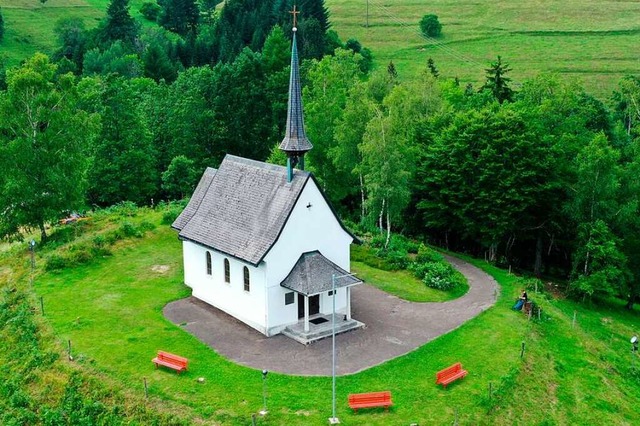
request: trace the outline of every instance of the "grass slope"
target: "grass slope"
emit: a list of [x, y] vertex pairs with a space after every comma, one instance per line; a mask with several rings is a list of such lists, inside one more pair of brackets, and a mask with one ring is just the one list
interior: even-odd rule
[[[360, 373], [337, 378], [338, 416], [345, 425], [436, 424], [452, 423], [457, 413], [459, 424], [632, 424], [640, 398], [640, 375], [630, 369], [629, 337], [637, 331], [638, 311], [626, 312], [619, 306], [584, 306], [538, 294], [531, 294], [543, 309], [540, 321], [530, 321], [510, 308], [521, 284], [517, 277], [481, 262], [472, 261], [495, 276], [503, 289], [497, 305], [459, 328], [410, 353]], [[54, 254], [46, 248], [40, 252], [34, 286], [37, 297], [43, 297], [46, 316], [38, 320], [53, 329], [56, 337], [41, 337], [57, 350], [64, 365], [119, 385], [125, 393], [143, 396], [143, 379], [149, 384], [149, 407], [160, 407], [191, 422], [246, 426], [262, 405], [261, 373], [229, 361], [162, 317], [162, 306], [189, 293], [181, 282], [181, 249], [175, 233], [160, 223], [161, 211], [140, 211], [136, 217], [106, 216], [92, 220], [74, 242], [56, 248], [58, 254], [69, 250], [69, 245], [80, 245], [96, 240], [96, 234], [121, 226], [122, 220], [135, 224], [149, 221], [157, 226], [143, 237], [117, 241], [111, 249], [113, 254], [73, 268], [46, 273], [41, 270], [44, 259]], [[270, 374], [268, 385], [268, 418], [258, 418], [258, 424], [324, 425], [331, 412], [331, 377], [304, 377]], [[387, 389], [392, 392], [395, 405], [389, 414], [376, 409], [353, 414], [345, 404], [349, 393]], [[191, 360], [190, 372], [179, 376], [167, 370], [155, 370], [150, 360], [160, 348], [182, 354]], [[6, 278], [8, 273], [0, 274], [4, 289], [26, 279], [29, 262], [25, 249], [2, 250], [2, 270], [23, 271], [20, 280]], [[445, 390], [434, 385], [435, 372], [460, 360], [470, 375]], [[62, 383], [64, 379], [57, 368], [40, 373]], [[11, 358], [14, 348], [0, 339], [0, 352]], [[68, 340], [72, 340], [73, 362], [67, 362], [64, 353]], [[43, 398], [34, 387], [26, 387], [34, 399]], [[61, 391], [61, 385], [51, 387], [50, 399]], [[524, 358], [520, 358], [521, 342], [527, 343]], [[196, 381], [198, 376], [207, 379], [203, 385]], [[2, 324], [5, 334], [10, 324]]]
[[[63, 18], [79, 18], [83, 20], [87, 29], [95, 28], [105, 15], [109, 0], [48, 0], [43, 4], [37, 0], [2, 0], [1, 6], [5, 24], [4, 40], [0, 43], [1, 55], [5, 57], [8, 66], [16, 65], [21, 61], [37, 52], [41, 52], [51, 55], [55, 50], [57, 42], [54, 30], [57, 21]], [[144, 0], [130, 0], [130, 14], [145, 26], [149, 23], [141, 17], [139, 10]]]
[[[432, 57], [443, 77], [458, 77], [463, 83], [472, 82], [477, 88], [484, 82], [484, 70], [499, 55], [514, 69], [510, 75], [516, 83], [544, 72], [552, 72], [583, 82], [589, 91], [599, 96], [609, 97], [622, 75], [640, 73], [640, 68], [637, 57], [637, 47], [640, 43], [640, 24], [637, 19], [640, 3], [636, 2], [609, 0], [500, 0], [491, 2], [434, 0], [427, 3], [420, 0], [370, 0], [359, 2], [344, 0], [326, 0], [333, 26], [343, 40], [354, 37], [373, 50], [378, 66], [384, 67], [392, 60], [401, 78], [411, 78], [426, 68], [427, 58]], [[418, 24], [422, 16], [429, 13], [436, 14], [443, 25], [443, 36], [435, 40], [426, 40], [421, 37]], [[369, 11], [369, 28], [366, 27], [367, 3]]]
[[[640, 8], [639, 2], [608, 0], [569, 0], [563, 1], [541, 0], [504, 0], [481, 2], [435, 0], [428, 3], [420, 0], [370, 0], [359, 2], [344, 0], [326, 0], [333, 26], [343, 40], [354, 37], [373, 50], [377, 66], [383, 68], [392, 60], [395, 64], [401, 78], [410, 79], [425, 69], [428, 57], [433, 58], [443, 77], [458, 77], [463, 83], [472, 82], [477, 88], [484, 82], [485, 68], [500, 55], [513, 69], [511, 75], [515, 85], [542, 72], [550, 72], [581, 81], [589, 91], [607, 99], [623, 75], [640, 73], [636, 47], [640, 44], [640, 25], [637, 19]], [[63, 17], [81, 17], [88, 28], [93, 28], [104, 16], [109, 0], [48, 0], [43, 6], [38, 0], [2, 0], [6, 34], [0, 46], [10, 66], [39, 51], [51, 54], [56, 44], [53, 29], [57, 20]], [[418, 22], [427, 12], [436, 14], [443, 25], [443, 36], [436, 40], [425, 40], [420, 35]], [[151, 25], [138, 13], [143, 0], [131, 0], [130, 12], [142, 25]], [[369, 28], [365, 27], [368, 3]]]

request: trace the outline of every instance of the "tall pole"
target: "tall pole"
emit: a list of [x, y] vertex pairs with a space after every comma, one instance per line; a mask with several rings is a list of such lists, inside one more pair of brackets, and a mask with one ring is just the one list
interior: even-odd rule
[[258, 413], [264, 417], [267, 413], [268, 415], [266, 397], [267, 385], [266, 380], [267, 378], [268, 370], [264, 369], [263, 371], [262, 369], [263, 392], [263, 409]]
[[332, 418], [328, 420], [330, 424], [336, 424], [340, 423], [336, 415], [336, 375], [335, 371], [336, 365], [335, 337], [335, 320], [336, 280], [336, 275], [332, 273], [332, 300], [333, 304], [332, 309]]
[[33, 271], [35, 268], [35, 247], [36, 243], [35, 240], [32, 239], [29, 244], [29, 248], [31, 253], [31, 270]]

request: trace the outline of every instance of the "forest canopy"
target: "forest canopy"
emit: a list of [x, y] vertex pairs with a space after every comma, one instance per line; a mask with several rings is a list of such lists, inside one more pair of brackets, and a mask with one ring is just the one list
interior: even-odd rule
[[[640, 77], [626, 76], [607, 100], [596, 99], [577, 84], [548, 73], [514, 84], [518, 73], [500, 56], [485, 69], [486, 83], [478, 88], [440, 77], [433, 59], [426, 63], [421, 77], [407, 82], [393, 63], [372, 70], [372, 53], [356, 40], [341, 41], [333, 31], [323, 0], [307, 1], [298, 21], [298, 42], [302, 57], [303, 96], [307, 133], [314, 146], [306, 161], [340, 214], [367, 232], [380, 232], [388, 240], [392, 232], [400, 232], [501, 264], [568, 280], [570, 291], [583, 297], [620, 295], [633, 304], [640, 291]], [[2, 75], [0, 97], [0, 235], [5, 238], [17, 238], [26, 227], [40, 229], [42, 241], [47, 239], [46, 226], [71, 211], [129, 201], [144, 205], [188, 195], [205, 167], [217, 167], [225, 154], [279, 162], [274, 148], [283, 138], [286, 115], [292, 26], [290, 12], [293, 1], [229, 0], [217, 14], [209, 3], [189, 0], [162, 0], [156, 26], [143, 26], [131, 18], [128, 0], [112, 0], [100, 25], [88, 31], [79, 19], [62, 19], [56, 25], [57, 49], [50, 58], [40, 53]]]

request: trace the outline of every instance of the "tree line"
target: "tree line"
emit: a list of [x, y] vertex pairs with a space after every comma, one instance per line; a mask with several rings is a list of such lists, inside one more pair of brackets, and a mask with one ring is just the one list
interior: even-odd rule
[[640, 78], [632, 76], [622, 78], [608, 105], [588, 94], [579, 84], [565, 81], [547, 73], [524, 82], [518, 92], [510, 86], [509, 67], [500, 57], [486, 69], [486, 83], [479, 88], [462, 87], [456, 79], [441, 79], [433, 60], [428, 61], [420, 79], [400, 82], [392, 63], [385, 73], [375, 73], [368, 78], [360, 74], [353, 58], [337, 54], [312, 64], [304, 91], [308, 133], [315, 146], [308, 154], [309, 164], [333, 200], [349, 212], [354, 221], [375, 226], [389, 238], [392, 230], [427, 238], [438, 245], [479, 256], [499, 264], [567, 280], [569, 293], [585, 298], [623, 295], [631, 308], [640, 292], [640, 213], [639, 157], [640, 139]]
[[[420, 78], [404, 82], [393, 64], [371, 73], [371, 54], [354, 39], [343, 43], [331, 31], [324, 3], [317, 0], [315, 12], [305, 18], [322, 29], [322, 37], [307, 35], [306, 59], [302, 63], [303, 95], [307, 132], [315, 148], [307, 154], [307, 163], [342, 216], [386, 235], [387, 247], [392, 231], [423, 237], [433, 243], [537, 274], [566, 278], [569, 290], [580, 297], [623, 295], [631, 307], [640, 291], [639, 202], [640, 78], [625, 77], [607, 104], [588, 94], [579, 84], [563, 81], [551, 74], [524, 81], [518, 91], [511, 88], [510, 69], [500, 58], [485, 70], [486, 82], [481, 87], [463, 86], [455, 79], [442, 79], [433, 60], [428, 61]], [[270, 10], [257, 0], [229, 0], [221, 12], [180, 25], [167, 19], [169, 0], [162, 1], [158, 27], [144, 33], [130, 17], [126, 0], [113, 0], [101, 25], [88, 32], [75, 21], [63, 20], [58, 24], [59, 48], [51, 58], [38, 54], [6, 73], [0, 98], [0, 233], [4, 238], [18, 237], [24, 227], [39, 228], [45, 241], [47, 225], [68, 211], [129, 201], [145, 204], [188, 196], [205, 166], [216, 167], [226, 153], [279, 163], [284, 160], [277, 148], [285, 130], [290, 54], [290, 21], [277, 21], [292, 4], [275, 1]]]

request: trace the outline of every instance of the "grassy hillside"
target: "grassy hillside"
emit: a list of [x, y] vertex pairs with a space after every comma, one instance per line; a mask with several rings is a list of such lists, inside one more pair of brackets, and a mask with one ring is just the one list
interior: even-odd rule
[[[181, 282], [182, 273], [180, 244], [174, 232], [161, 223], [163, 210], [112, 209], [75, 226], [58, 228], [51, 243], [38, 249], [36, 274], [29, 275], [29, 255], [22, 243], [0, 245], [0, 303], [3, 309], [0, 318], [0, 384], [0, 413], [31, 415], [32, 424], [52, 413], [62, 415], [71, 407], [87, 416], [96, 413], [116, 425], [119, 421], [137, 424], [175, 424], [184, 421], [190, 424], [247, 425], [262, 405], [261, 373], [227, 360], [163, 317], [161, 309], [169, 301], [184, 297], [190, 292]], [[542, 307], [541, 319], [528, 320], [521, 314], [509, 310], [524, 281], [481, 262], [473, 261], [496, 277], [502, 289], [497, 305], [452, 332], [407, 355], [354, 375], [337, 378], [338, 416], [345, 425], [432, 424], [452, 423], [457, 414], [459, 424], [633, 424], [640, 399], [640, 372], [631, 368], [630, 336], [638, 332], [639, 311], [625, 312], [619, 304], [581, 305], [530, 290], [531, 297]], [[331, 378], [269, 374], [269, 417], [258, 417], [258, 424], [324, 425], [331, 412]], [[392, 391], [395, 405], [390, 413], [371, 409], [354, 415], [345, 403], [349, 393], [384, 389]], [[155, 370], [150, 360], [158, 348], [177, 352], [191, 359], [190, 371], [179, 376], [169, 371]], [[470, 371], [468, 377], [445, 390], [433, 384], [436, 371], [458, 360]], [[149, 385], [149, 400], [144, 399], [143, 380]], [[69, 362], [66, 350], [71, 339], [73, 360]], [[27, 298], [16, 302], [19, 294], [27, 294]], [[522, 341], [527, 346], [521, 359]], [[46, 312], [42, 317], [40, 299]], [[195, 380], [204, 376], [204, 385]]]
[[[609, 97], [621, 77], [628, 74], [639, 74], [638, 49], [640, 42], [640, 24], [637, 17], [640, 12], [640, 3], [630, 1], [598, 0], [513, 0], [483, 1], [479, 2], [436, 0], [426, 3], [420, 0], [370, 0], [366, 1], [326, 0], [333, 27], [344, 40], [354, 36], [373, 51], [378, 66], [384, 67], [393, 59], [401, 78], [410, 78], [424, 69], [428, 58], [433, 58], [443, 77], [458, 77], [463, 83], [472, 82], [478, 87], [483, 81], [485, 68], [500, 55], [513, 69], [511, 76], [516, 84], [541, 72], [553, 72], [583, 82], [589, 91], [604, 98]], [[109, 0], [49, 0], [43, 5], [37, 0], [4, 0], [1, 5], [5, 18], [6, 38], [0, 45], [11, 66], [38, 50], [50, 54], [55, 45], [54, 24], [60, 17], [80, 16], [89, 28], [93, 28], [104, 15]], [[427, 13], [437, 14], [443, 26], [443, 36], [436, 40], [426, 40], [420, 36], [418, 21]], [[130, 11], [142, 24], [149, 25], [138, 12], [143, 0], [132, 0]]]
[[[57, 21], [62, 18], [78, 17], [84, 21], [87, 29], [94, 28], [104, 16], [109, 0], [48, 0], [43, 4], [38, 0], [2, 0], [1, 6], [5, 22], [5, 33], [4, 38], [0, 45], [0, 53], [6, 57], [8, 65], [16, 65], [22, 60], [38, 51], [51, 54], [57, 44], [54, 28]], [[142, 23], [145, 23], [138, 11], [144, 0], [130, 0], [130, 13]]]
[[[428, 58], [432, 56], [443, 77], [459, 77], [462, 82], [473, 82], [476, 86], [483, 82], [485, 68], [500, 55], [513, 69], [511, 76], [518, 83], [541, 72], [552, 72], [582, 81], [590, 92], [607, 98], [620, 78], [627, 74], [639, 74], [638, 49], [640, 42], [640, 23], [637, 18], [640, 12], [640, 3], [614, 0], [522, 0], [466, 1], [435, 0], [428, 2], [420, 0], [365, 0], [356, 2], [348, 0], [325, 0], [330, 10], [333, 27], [343, 39], [354, 37], [373, 50], [377, 64], [384, 66], [393, 60], [401, 78], [407, 78], [424, 69]], [[431, 13], [436, 14], [443, 25], [443, 36], [436, 40], [427, 40], [421, 37], [418, 24], [422, 16]], [[366, 29], [367, 3], [369, 7], [369, 27]]]

